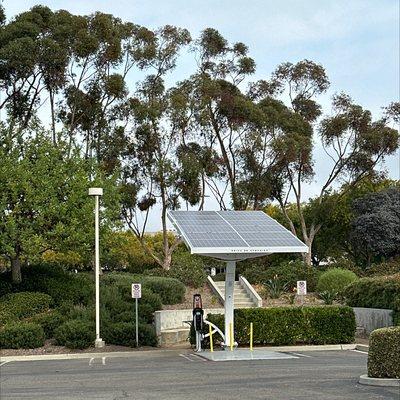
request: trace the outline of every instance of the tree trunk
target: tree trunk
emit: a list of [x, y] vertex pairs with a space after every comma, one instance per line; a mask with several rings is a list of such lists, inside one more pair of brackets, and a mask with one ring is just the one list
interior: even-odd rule
[[22, 281], [21, 268], [21, 261], [18, 255], [15, 257], [11, 258], [11, 264], [12, 278], [12, 282], [15, 283], [19, 283]]

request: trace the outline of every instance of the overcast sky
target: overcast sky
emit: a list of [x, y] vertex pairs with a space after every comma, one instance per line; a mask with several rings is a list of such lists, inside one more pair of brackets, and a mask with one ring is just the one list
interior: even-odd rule
[[[206, 27], [215, 27], [231, 42], [240, 41], [248, 45], [251, 55], [257, 63], [257, 71], [253, 79], [268, 78], [277, 65], [286, 61], [295, 62], [306, 58], [322, 64], [326, 69], [332, 86], [327, 95], [319, 99], [328, 114], [330, 110], [330, 99], [333, 93], [344, 91], [365, 108], [370, 109], [375, 117], [381, 116], [381, 108], [393, 101], [399, 101], [399, 0], [219, 0], [153, 0], [149, 1], [125, 0], [69, 0], [60, 1], [4, 0], [3, 4], [8, 18], [37, 4], [47, 5], [54, 10], [64, 9], [77, 14], [88, 14], [98, 11], [110, 13], [121, 18], [153, 29], [168, 24], [188, 28], [194, 38]], [[316, 145], [315, 157], [317, 173], [314, 182], [307, 186], [306, 197], [314, 195], [327, 172], [326, 157], [320, 148]], [[194, 71], [193, 57], [186, 55], [180, 59], [178, 68], [170, 79], [181, 79]], [[391, 178], [400, 179], [400, 158], [399, 153], [387, 161], [386, 167]], [[148, 230], [157, 230], [159, 226], [158, 218], [155, 212]], [[217, 205], [209, 200], [208, 208], [213, 209]]]

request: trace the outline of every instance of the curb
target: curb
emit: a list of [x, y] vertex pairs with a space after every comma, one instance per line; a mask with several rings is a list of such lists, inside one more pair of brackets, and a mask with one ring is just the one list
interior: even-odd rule
[[357, 344], [356, 346], [356, 350], [368, 353], [369, 349], [369, 346], [367, 345]]
[[361, 384], [366, 385], [375, 386], [396, 387], [400, 387], [400, 379], [390, 378], [375, 378], [369, 377], [365, 374], [366, 375], [361, 375], [358, 382]]
[[[19, 356], [8, 356], [0, 357], [0, 364], [4, 364], [9, 362], [42, 361], [58, 360], [81, 359], [86, 359], [108, 357], [108, 358], [125, 357], [134, 357], [135, 355], [152, 354], [160, 352], [175, 352], [181, 350], [188, 350], [186, 349], [181, 349], [174, 348], [170, 349], [158, 349], [142, 351], [109, 352], [78, 353], [33, 355]], [[353, 344], [337, 344], [335, 345], [314, 345], [292, 346], [258, 347], [254, 350], [258, 349], [281, 352], [304, 351], [331, 351], [352, 350], [356, 350], [359, 345]]]
[[18, 356], [8, 356], [0, 357], [0, 365], [10, 362], [40, 361], [58, 360], [81, 359], [101, 358], [105, 357], [109, 358], [124, 357], [133, 357], [137, 355], [142, 355], [147, 354], [151, 355], [155, 353], [162, 352], [170, 352], [179, 350], [177, 349], [156, 349], [154, 350], [137, 351], [111, 352], [104, 352], [82, 353], [51, 354], [34, 355]]

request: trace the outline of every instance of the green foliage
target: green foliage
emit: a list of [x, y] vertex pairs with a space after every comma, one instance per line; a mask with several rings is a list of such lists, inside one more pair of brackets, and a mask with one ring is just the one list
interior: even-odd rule
[[57, 345], [63, 345], [69, 348], [74, 349], [82, 349], [86, 348], [90, 346], [94, 343], [95, 337], [94, 328], [94, 324], [81, 320], [71, 320], [64, 323], [55, 330], [54, 335]]
[[264, 285], [266, 289], [268, 294], [272, 299], [276, 299], [280, 297], [288, 288], [288, 283], [283, 282], [277, 275], [270, 279], [264, 283]]
[[55, 331], [60, 325], [66, 321], [67, 316], [58, 311], [54, 311], [38, 314], [29, 319], [29, 321], [40, 325], [43, 329], [45, 334], [46, 339], [49, 339], [53, 337]]
[[205, 284], [207, 276], [204, 269], [205, 267], [203, 259], [199, 256], [189, 254], [191, 253], [181, 251], [183, 252], [177, 252], [173, 255], [171, 268], [169, 272], [169, 276], [177, 279], [186, 285], [196, 288], [201, 287]]
[[328, 305], [332, 305], [334, 301], [337, 297], [337, 292], [327, 291], [323, 291], [317, 294], [323, 300], [324, 304]]
[[400, 275], [398, 274], [393, 276], [381, 277], [363, 278], [348, 285], [343, 291], [342, 295], [349, 306], [356, 307], [391, 309], [395, 309], [400, 295]]
[[397, 274], [400, 274], [400, 258], [397, 258], [392, 260], [376, 264], [374, 264], [365, 271], [368, 276], [385, 276]]
[[6, 325], [0, 329], [0, 348], [14, 349], [23, 348], [35, 348], [43, 346], [45, 341], [45, 334], [43, 328], [39, 324], [23, 322], [16, 322]]
[[299, 260], [295, 260], [297, 261], [285, 262], [277, 266], [261, 265], [256, 265], [253, 267], [247, 267], [242, 274], [250, 283], [263, 283], [277, 276], [281, 280], [287, 284], [287, 288], [291, 289], [295, 287], [298, 280], [306, 280], [308, 291], [312, 292], [315, 290], [318, 276], [318, 272], [315, 267], [309, 266]]
[[396, 187], [392, 187], [376, 193], [371, 193], [355, 201], [353, 205], [355, 217], [352, 223], [352, 228], [350, 236], [350, 240], [359, 257], [365, 260], [368, 267], [371, 260], [386, 257], [400, 256], [400, 188]]
[[185, 290], [185, 285], [181, 282], [178, 279], [152, 276], [142, 277], [140, 280], [144, 287], [159, 295], [163, 304], [176, 304], [180, 303], [184, 300]]
[[53, 301], [53, 305], [58, 306], [63, 303], [78, 304], [89, 304], [94, 299], [94, 286], [93, 282], [87, 275], [71, 273], [64, 270], [61, 266], [43, 263], [38, 265], [32, 265], [22, 270], [23, 282], [17, 286], [19, 290], [34, 291], [46, 293], [52, 297]]
[[[249, 344], [249, 331], [250, 323], [253, 322], [253, 336], [254, 344], [259, 344], [288, 345], [300, 343], [309, 344], [327, 344], [350, 343], [354, 341], [355, 330], [356, 326], [354, 312], [350, 307], [340, 306], [322, 306], [318, 307], [291, 307], [239, 309], [235, 310], [235, 338], [239, 344]], [[224, 319], [223, 315], [210, 315], [206, 318], [223, 330], [224, 326]]]
[[400, 326], [398, 327], [383, 328], [373, 331], [370, 335], [369, 341], [368, 364], [368, 376], [376, 378], [395, 378], [400, 379]]
[[5, 295], [10, 293], [14, 290], [13, 289], [11, 282], [10, 282], [5, 279], [6, 275], [7, 274], [3, 273], [0, 276], [0, 298]]
[[34, 315], [48, 310], [53, 299], [47, 294], [35, 292], [20, 292], [9, 294], [0, 298], [0, 325], [10, 321], [13, 322], [20, 319], [30, 317]]
[[[134, 347], [136, 346], [135, 333], [136, 335], [135, 327], [135, 323], [131, 322], [115, 322], [117, 323], [108, 324], [104, 330], [103, 336], [106, 343], [125, 346]], [[157, 339], [154, 327], [148, 324], [139, 323], [138, 329], [139, 341], [139, 346], [157, 346]]]
[[337, 268], [332, 268], [321, 274], [318, 280], [317, 287], [318, 293], [329, 292], [333, 296], [337, 295], [348, 285], [357, 279], [357, 275], [353, 272], [348, 270]]

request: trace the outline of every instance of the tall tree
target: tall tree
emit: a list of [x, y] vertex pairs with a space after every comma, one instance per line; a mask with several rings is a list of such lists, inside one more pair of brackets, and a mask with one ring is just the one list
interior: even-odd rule
[[60, 141], [55, 147], [50, 136], [37, 126], [32, 127], [30, 137], [23, 137], [19, 134], [10, 135], [10, 128], [1, 124], [0, 137], [0, 184], [2, 189], [0, 195], [0, 255], [10, 262], [13, 282], [21, 282], [21, 263], [30, 262], [40, 259], [42, 254], [48, 250], [64, 251], [73, 249], [79, 253], [86, 255], [91, 251], [93, 239], [93, 205], [87, 193], [91, 174], [96, 179], [93, 183], [105, 187], [105, 199], [107, 206], [102, 215], [102, 226], [108, 228], [118, 215], [116, 206], [118, 199], [115, 189], [115, 182], [111, 179], [103, 180], [92, 167], [89, 162], [82, 159], [76, 151], [69, 157], [67, 143]]
[[[297, 233], [290, 217], [285, 211], [291, 196], [294, 196], [300, 223], [300, 235], [310, 250], [305, 256], [306, 263], [311, 263], [313, 240], [323, 224], [314, 218], [307, 224], [302, 207], [304, 185], [311, 181], [315, 172], [312, 158], [314, 129], [316, 120], [320, 114], [320, 107], [312, 97], [323, 92], [328, 88], [329, 82], [322, 67], [306, 60], [294, 65], [286, 63], [278, 67], [273, 77], [281, 89], [287, 91], [293, 116], [292, 121], [297, 121], [295, 126], [283, 129], [281, 134], [274, 144], [277, 158], [273, 197], [277, 199], [285, 215], [293, 233]], [[317, 131], [325, 152], [330, 171], [315, 200], [322, 207], [327, 206], [324, 201], [329, 190], [339, 183], [345, 183], [348, 191], [367, 175], [374, 174], [375, 170], [384, 160], [386, 156], [395, 152], [398, 146], [398, 132], [388, 126], [388, 121], [386, 116], [374, 122], [370, 112], [357, 105], [345, 94], [334, 95], [332, 106], [335, 113], [331, 116], [324, 118], [319, 125]]]

